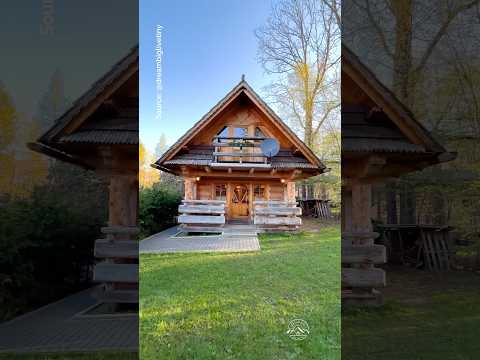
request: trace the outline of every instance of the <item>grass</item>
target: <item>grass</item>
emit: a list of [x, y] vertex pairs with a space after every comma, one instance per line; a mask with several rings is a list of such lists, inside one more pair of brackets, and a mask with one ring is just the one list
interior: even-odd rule
[[0, 354], [0, 360], [14, 359], [15, 360], [107, 360], [111, 359], [120, 360], [138, 360], [138, 354], [133, 352], [109, 352], [105, 352], [87, 353], [52, 353], [30, 354], [14, 354], [10, 353]]
[[[261, 235], [260, 240], [262, 251], [253, 253], [233, 253], [140, 255], [140, 355], [141, 359], [326, 359], [340, 359], [340, 233], [338, 227], [328, 227], [317, 233], [302, 233], [298, 235]], [[310, 333], [306, 340], [297, 341], [290, 339], [286, 333], [290, 321], [297, 318], [303, 319], [309, 323]]]
[[458, 272], [435, 276], [423, 271], [404, 270], [400, 272], [387, 271], [387, 280], [391, 279], [393, 284], [386, 291], [387, 302], [382, 309], [348, 309], [342, 313], [342, 359], [353, 360], [367, 359], [416, 360], [467, 360], [480, 359], [480, 344], [478, 332], [480, 320], [480, 276], [474, 273]]

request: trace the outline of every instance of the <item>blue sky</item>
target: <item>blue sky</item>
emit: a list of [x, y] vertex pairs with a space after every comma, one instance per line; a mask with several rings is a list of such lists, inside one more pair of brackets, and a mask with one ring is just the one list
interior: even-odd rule
[[[173, 143], [240, 81], [242, 73], [253, 88], [259, 91], [272, 80], [264, 72], [257, 60], [257, 42], [253, 31], [264, 24], [270, 13], [272, 1], [246, 0], [216, 0], [174, 1], [140, 0], [140, 139], [152, 152], [162, 132], [165, 134], [169, 144]], [[156, 65], [155, 61], [156, 25], [162, 25], [162, 48], [163, 52], [161, 72], [162, 86], [162, 110], [160, 116], [156, 117]]]

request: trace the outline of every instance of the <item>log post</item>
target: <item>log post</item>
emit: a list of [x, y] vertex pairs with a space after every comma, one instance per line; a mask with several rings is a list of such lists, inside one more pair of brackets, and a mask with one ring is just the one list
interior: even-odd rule
[[295, 202], [296, 200], [295, 182], [293, 181], [289, 181], [287, 182], [286, 193], [286, 201], [289, 202]]
[[187, 177], [185, 177], [184, 182], [185, 187], [184, 185], [185, 190], [184, 199], [187, 200], [195, 200], [196, 198], [196, 182], [195, 178]]
[[343, 220], [344, 231], [342, 233], [342, 262], [346, 267], [342, 266], [342, 285], [350, 289], [342, 289], [342, 304], [377, 306], [382, 304], [382, 295], [373, 287], [381, 287], [385, 285], [385, 274], [383, 270], [375, 268], [374, 264], [385, 262], [384, 247], [374, 245], [375, 234], [372, 228], [370, 212], [371, 202], [371, 184], [363, 182], [358, 179], [351, 179], [348, 188], [344, 188], [342, 193], [345, 211], [344, 216], [349, 217]]

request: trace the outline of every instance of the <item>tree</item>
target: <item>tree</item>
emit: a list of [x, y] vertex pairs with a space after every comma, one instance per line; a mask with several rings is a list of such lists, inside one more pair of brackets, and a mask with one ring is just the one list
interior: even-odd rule
[[339, 47], [340, 35], [338, 6], [336, 1], [328, 0], [282, 0], [272, 8], [272, 13], [265, 26], [258, 29], [255, 33], [259, 43], [259, 59], [267, 73], [278, 76], [270, 88], [271, 95], [280, 108], [303, 133], [304, 141], [309, 147], [313, 146], [323, 124], [334, 116], [336, 109], [340, 107], [339, 90], [339, 62], [340, 54]]
[[44, 132], [52, 126], [54, 121], [58, 119], [67, 109], [69, 104], [69, 101], [65, 95], [63, 75], [61, 71], [57, 68], [52, 75], [46, 92], [39, 101], [36, 119], [38, 119], [40, 131]]
[[148, 150], [143, 143], [139, 143], [139, 181], [140, 187], [145, 188], [149, 188], [155, 183], [159, 181], [159, 170], [153, 169], [150, 165], [154, 162], [153, 156]]
[[168, 148], [166, 135], [163, 132], [160, 136], [159, 142], [157, 144], [155, 150], [155, 155], [157, 158], [157, 159], [161, 157], [163, 154]]
[[13, 184], [15, 170], [14, 163], [14, 153], [12, 146], [15, 139], [15, 130], [14, 123], [17, 117], [17, 114], [12, 99], [1, 82], [0, 84], [0, 167], [1, 171], [0, 182], [0, 193], [9, 193]]
[[[391, 82], [391, 87], [396, 96], [422, 120], [426, 114], [431, 118], [431, 113], [421, 111], [427, 107], [426, 102], [432, 102], [431, 95], [432, 89], [425, 84], [432, 83], [432, 79], [441, 75], [448, 63], [441, 64], [442, 58], [452, 58], [445, 46], [449, 37], [463, 38], [467, 33], [468, 22], [477, 22], [475, 12], [480, 0], [441, 1], [413, 0], [347, 0], [343, 5], [345, 22], [344, 39], [348, 44], [359, 49], [359, 55], [365, 58], [371, 57], [376, 64], [370, 67], [377, 70], [377, 76], [385, 75]], [[402, 222], [415, 223], [416, 204], [414, 184], [407, 180], [396, 186], [392, 183], [388, 187], [388, 200], [387, 205], [389, 222], [396, 222], [397, 215], [396, 200], [397, 189], [401, 189], [400, 196], [400, 218]], [[434, 56], [443, 53], [442, 57]], [[419, 96], [423, 92], [424, 96]]]

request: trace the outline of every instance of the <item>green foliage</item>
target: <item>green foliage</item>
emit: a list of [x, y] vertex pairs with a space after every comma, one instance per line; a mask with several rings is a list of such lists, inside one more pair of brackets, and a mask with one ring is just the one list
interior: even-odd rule
[[92, 173], [74, 166], [55, 161], [50, 168], [48, 183], [44, 185], [35, 187], [29, 198], [13, 198], [0, 204], [0, 251], [2, 255], [0, 261], [0, 322], [53, 301], [78, 290], [84, 286], [83, 282], [88, 280], [87, 266], [93, 262], [93, 241], [100, 236], [99, 230], [105, 223], [107, 216], [107, 196], [106, 185]]
[[84, 213], [74, 211], [69, 207], [58, 202], [54, 196], [43, 188], [37, 188], [30, 199], [14, 200], [2, 205], [0, 221], [0, 251], [2, 255], [0, 259], [0, 281], [2, 288], [0, 299], [0, 320], [5, 320], [59, 298], [81, 287], [80, 281], [82, 266], [88, 265], [88, 259], [92, 258], [93, 241], [98, 235], [98, 228], [92, 224], [90, 216]]
[[139, 217], [141, 229], [141, 236], [147, 236], [159, 232], [167, 228], [175, 225], [175, 217], [178, 212], [178, 207], [181, 201], [182, 197], [181, 193], [173, 187], [162, 183], [157, 183], [149, 188], [140, 188], [140, 204]]

